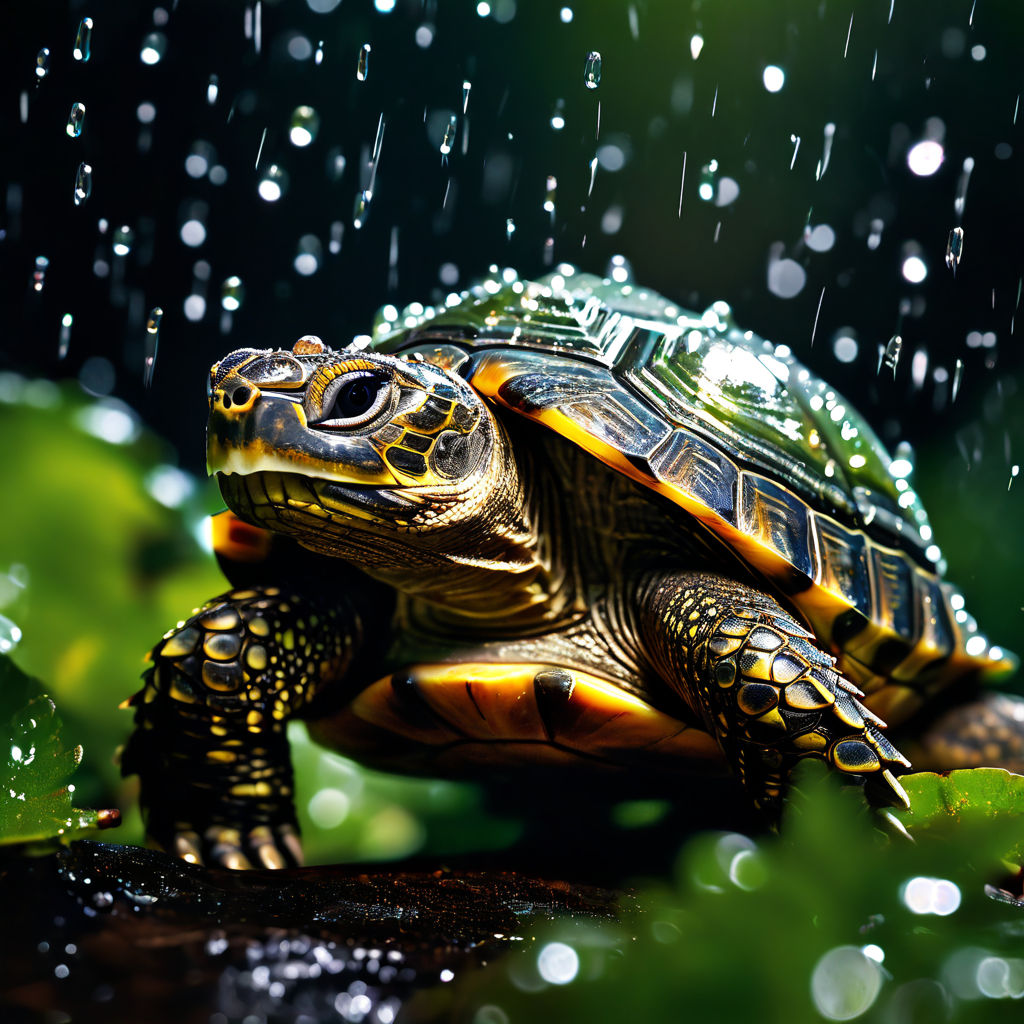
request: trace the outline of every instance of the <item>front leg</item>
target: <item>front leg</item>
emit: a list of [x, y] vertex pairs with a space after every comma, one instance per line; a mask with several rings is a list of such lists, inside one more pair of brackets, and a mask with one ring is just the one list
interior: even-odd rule
[[673, 573], [648, 577], [640, 586], [640, 632], [655, 668], [701, 717], [720, 745], [758, 807], [773, 815], [777, 814], [789, 772], [798, 759], [815, 757], [846, 774], [877, 778], [893, 798], [906, 804], [906, 795], [891, 771], [910, 764], [880, 731], [885, 725], [856, 699], [863, 694], [835, 670], [835, 659], [818, 646], [815, 637], [768, 595], [732, 580], [704, 573]]
[[325, 686], [343, 677], [362, 641], [362, 622], [352, 603], [343, 598], [304, 595], [274, 586], [232, 590], [210, 601], [163, 638], [150, 654], [153, 665], [144, 675], [144, 688], [128, 702], [135, 708], [135, 730], [123, 754], [122, 772], [141, 776], [140, 800], [149, 835], [163, 847], [192, 862], [209, 861], [236, 869], [256, 865], [274, 869], [302, 861], [293, 802], [292, 772], [286, 734], [287, 720], [300, 714]]

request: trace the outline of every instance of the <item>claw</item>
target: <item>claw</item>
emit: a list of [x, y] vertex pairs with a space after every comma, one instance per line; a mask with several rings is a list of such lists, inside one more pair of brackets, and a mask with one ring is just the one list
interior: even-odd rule
[[241, 836], [238, 830], [218, 826], [214, 826], [206, 830], [205, 837], [210, 847], [210, 858], [215, 863], [232, 870], [251, 870], [252, 864], [241, 850]]
[[884, 769], [881, 774], [886, 781], [895, 796], [905, 809], [910, 809], [910, 801], [908, 795], [903, 787], [889, 769]]
[[284, 825], [279, 828], [279, 836], [293, 858], [295, 863], [301, 867], [304, 863], [304, 858], [301, 843], [297, 832], [291, 825]]
[[199, 835], [193, 831], [178, 832], [174, 838], [174, 855], [189, 863], [200, 865], [204, 863], [201, 852]]
[[268, 869], [275, 870], [284, 869], [287, 865], [285, 858], [274, 842], [274, 838], [270, 828], [266, 826], [260, 826], [249, 832], [249, 844], [255, 852], [263, 866]]

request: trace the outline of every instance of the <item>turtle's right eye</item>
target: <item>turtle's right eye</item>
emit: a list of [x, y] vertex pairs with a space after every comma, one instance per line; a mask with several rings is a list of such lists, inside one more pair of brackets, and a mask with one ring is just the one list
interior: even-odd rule
[[312, 426], [329, 429], [349, 429], [365, 425], [373, 420], [391, 403], [394, 387], [390, 378], [380, 373], [369, 370], [359, 370], [340, 376], [330, 383], [324, 393], [322, 416]]

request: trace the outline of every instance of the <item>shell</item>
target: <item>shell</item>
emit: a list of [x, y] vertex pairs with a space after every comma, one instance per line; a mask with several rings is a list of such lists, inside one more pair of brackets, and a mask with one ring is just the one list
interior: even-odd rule
[[508, 273], [469, 292], [440, 312], [417, 309], [396, 332], [386, 320], [375, 325], [374, 349], [425, 359], [464, 376], [481, 394], [510, 411], [548, 426], [613, 468], [666, 497], [707, 526], [768, 580], [839, 657], [842, 669], [868, 693], [872, 708], [893, 720], [903, 719], [935, 691], [964, 674], [998, 676], [1013, 669], [1014, 659], [982, 638], [957, 592], [940, 578], [942, 567], [923, 506], [875, 434], [845, 398], [799, 363], [788, 351], [734, 325], [726, 303], [717, 302], [702, 314], [682, 310], [656, 293], [576, 272], [565, 266], [538, 282], [522, 282]]

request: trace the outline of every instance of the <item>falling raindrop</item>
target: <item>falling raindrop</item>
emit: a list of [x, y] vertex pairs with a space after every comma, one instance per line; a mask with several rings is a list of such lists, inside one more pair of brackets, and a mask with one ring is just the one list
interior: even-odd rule
[[902, 348], [903, 342], [902, 337], [897, 334], [892, 336], [885, 347], [882, 359], [883, 365], [892, 370], [894, 378]]
[[112, 238], [112, 244], [113, 252], [116, 256], [123, 257], [128, 255], [131, 251], [134, 242], [135, 234], [133, 229], [129, 225], [125, 224], [115, 229]]
[[707, 202], [714, 200], [717, 190], [717, 177], [719, 166], [717, 159], [712, 159], [701, 167], [698, 189], [698, 194], [701, 199]]
[[206, 97], [209, 105], [215, 105], [219, 92], [219, 78], [217, 74], [211, 74], [208, 83]]
[[344, 231], [344, 223], [341, 221], [333, 221], [330, 226], [329, 251], [332, 255], [338, 254], [341, 250]]
[[80, 102], [75, 102], [72, 106], [69, 115], [66, 126], [67, 135], [72, 138], [77, 138], [81, 135], [84, 123], [86, 108], [84, 104]]
[[[677, 217], [681, 219], [681, 213], [683, 200], [686, 168], [687, 152], [683, 152], [682, 165], [678, 206]], [[593, 173], [592, 171], [591, 186], [591, 191], [593, 186]]]
[[584, 83], [587, 89], [593, 90], [598, 88], [601, 80], [602, 70], [602, 58], [600, 52], [594, 50], [589, 52], [586, 58], [584, 72]]
[[50, 68], [49, 69], [50, 52], [49, 48], [43, 47], [38, 52], [36, 59], [35, 73], [38, 79], [43, 79], [48, 75]]
[[42, 292], [45, 282], [45, 276], [50, 262], [47, 257], [41, 255], [36, 257], [32, 281], [33, 290], [37, 292]]
[[775, 65], [767, 65], [763, 71], [763, 84], [765, 89], [771, 93], [777, 93], [782, 89], [785, 82], [785, 74], [782, 68]]
[[75, 206], [79, 206], [85, 203], [89, 198], [92, 191], [92, 167], [87, 163], [83, 162], [79, 164], [76, 174], [74, 190], [74, 202]]
[[704, 40], [702, 36], [698, 34], [694, 34], [691, 38], [690, 43], [690, 50], [692, 59], [696, 61], [700, 55], [704, 44]]
[[314, 62], [315, 66], [321, 66], [324, 58], [324, 41], [319, 39], [314, 55]]
[[867, 245], [869, 249], [874, 250], [878, 248], [881, 242], [882, 233], [884, 229], [884, 222], [881, 218], [876, 218], [871, 221], [870, 230], [867, 241]]
[[951, 391], [951, 403], [955, 402], [960, 388], [963, 373], [964, 365], [962, 360], [959, 357], [956, 361], [953, 377]]
[[166, 52], [167, 42], [166, 36], [160, 32], [153, 32], [146, 35], [142, 42], [140, 50], [140, 60], [145, 64], [150, 66], [158, 64], [163, 58]]
[[472, 83], [468, 80], [464, 80], [462, 85], [463, 93], [463, 114], [467, 113], [468, 104], [471, 90], [472, 88]]
[[958, 178], [956, 192], [954, 202], [954, 212], [958, 218], [963, 216], [970, 177], [975, 165], [975, 161], [972, 157], [968, 156], [963, 161], [961, 173]]
[[790, 137], [794, 147], [790, 167], [790, 171], [794, 167], [801, 140], [800, 136], [792, 133]]
[[19, 96], [19, 114], [20, 122], [23, 124], [27, 123], [29, 108], [29, 95], [27, 91], [23, 90]]
[[147, 316], [144, 365], [144, 388], [151, 388], [158, 348], [160, 326], [163, 314], [162, 308], [158, 306], [152, 308]]
[[76, 34], [73, 51], [73, 58], [77, 61], [85, 62], [89, 60], [91, 52], [91, 38], [93, 27], [93, 19], [89, 17], [85, 17], [80, 22]]
[[543, 209], [550, 214], [553, 221], [555, 213], [557, 186], [557, 178], [553, 175], [548, 175], [546, 179], [545, 197], [543, 205]]
[[232, 275], [225, 279], [221, 286], [221, 306], [225, 311], [233, 312], [239, 309], [244, 298], [244, 286], [241, 278], [236, 275]]
[[962, 257], [964, 232], [962, 227], [958, 226], [951, 230], [948, 237], [945, 257], [945, 261], [948, 268], [955, 274]]
[[820, 180], [826, 172], [829, 164], [836, 126], [833, 122], [827, 122], [824, 128], [823, 153], [822, 157], [816, 169], [816, 180]]
[[937, 172], [944, 159], [944, 153], [942, 145], [934, 139], [926, 139], [913, 145], [907, 155], [907, 162], [911, 171], [918, 176], [929, 176]]
[[457, 129], [457, 120], [456, 115], [451, 114], [446, 125], [439, 149], [441, 154], [445, 157], [450, 153]]
[[290, 121], [289, 136], [290, 142], [297, 147], [301, 148], [309, 145], [316, 139], [320, 125], [320, 116], [314, 108], [307, 105], [300, 105], [293, 110]]
[[357, 193], [354, 203], [352, 221], [354, 229], [359, 230], [365, 223], [369, 212], [369, 208], [372, 198], [372, 191], [368, 189], [364, 189]]
[[269, 165], [258, 183], [257, 190], [261, 198], [268, 202], [277, 202], [287, 190], [289, 179], [287, 173], [277, 163]]
[[553, 130], [560, 131], [565, 128], [564, 103], [564, 99], [560, 98], [556, 100], [555, 107], [550, 120], [550, 125]]
[[305, 234], [299, 240], [296, 255], [293, 262], [294, 269], [302, 276], [312, 276], [319, 268], [322, 257], [322, 248], [318, 236], [311, 234]]
[[358, 81], [365, 81], [368, 76], [368, 71], [369, 57], [371, 50], [371, 45], [368, 43], [364, 43], [361, 48], [358, 55], [356, 76]]
[[509, 242], [516, 230], [516, 226], [512, 218], [506, 218], [506, 238]]
[[65, 313], [62, 318], [59, 340], [58, 359], [63, 360], [67, 355], [70, 343], [71, 331], [73, 323], [73, 315], [70, 313]]

